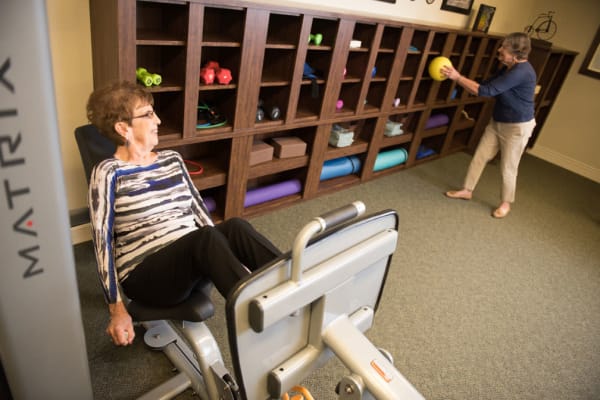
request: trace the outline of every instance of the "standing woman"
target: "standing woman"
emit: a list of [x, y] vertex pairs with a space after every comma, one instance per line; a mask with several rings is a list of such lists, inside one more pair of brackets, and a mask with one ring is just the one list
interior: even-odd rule
[[519, 162], [535, 126], [534, 111], [534, 93], [536, 82], [536, 74], [532, 66], [528, 61], [528, 55], [531, 49], [530, 39], [525, 33], [518, 32], [507, 35], [498, 51], [498, 59], [503, 65], [496, 75], [481, 84], [463, 76], [451, 66], [444, 66], [441, 70], [442, 74], [451, 79], [470, 93], [480, 96], [492, 97], [496, 99], [491, 120], [485, 129], [469, 167], [461, 190], [445, 192], [449, 198], [470, 200], [474, 189], [486, 164], [500, 151], [501, 155], [501, 171], [502, 179], [501, 202], [491, 215], [496, 218], [503, 218], [510, 212], [512, 203], [514, 202]]

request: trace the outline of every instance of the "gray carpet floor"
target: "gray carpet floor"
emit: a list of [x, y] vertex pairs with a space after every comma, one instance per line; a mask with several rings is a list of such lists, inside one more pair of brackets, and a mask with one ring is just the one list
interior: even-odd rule
[[[499, 200], [500, 177], [497, 165], [492, 163], [486, 169], [471, 201], [446, 199], [442, 192], [460, 186], [471, 156], [460, 153], [303, 203], [250, 220], [257, 228], [284, 250], [290, 249], [296, 232], [313, 217], [351, 201], [362, 200], [367, 206], [367, 212], [390, 208], [398, 212], [400, 219], [400, 237], [374, 327], [367, 333], [370, 340], [394, 354], [396, 366], [427, 399], [453, 400], [464, 399], [600, 399], [600, 185], [526, 154], [521, 164], [516, 202], [511, 213], [503, 220], [492, 219], [491, 212]], [[132, 399], [172, 376], [171, 365], [162, 353], [148, 350], [143, 343], [141, 327], [133, 347], [121, 348], [113, 346], [104, 332], [108, 315], [96, 278], [90, 242], [74, 246], [88, 355], [94, 394], [96, 399]], [[334, 386], [347, 371], [333, 359], [323, 369], [313, 373], [303, 382], [318, 400], [335, 400]], [[220, 344], [226, 362], [230, 365], [224, 314], [224, 302], [216, 293], [217, 315], [207, 323]], [[181, 394], [178, 399], [194, 399], [190, 391]]]

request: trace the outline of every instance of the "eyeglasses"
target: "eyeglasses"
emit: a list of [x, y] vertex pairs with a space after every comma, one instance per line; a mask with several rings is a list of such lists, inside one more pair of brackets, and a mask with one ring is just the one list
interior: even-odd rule
[[150, 110], [143, 114], [136, 116], [134, 116], [131, 118], [132, 120], [138, 118], [144, 118], [151, 119], [156, 116], [156, 114], [154, 110]]

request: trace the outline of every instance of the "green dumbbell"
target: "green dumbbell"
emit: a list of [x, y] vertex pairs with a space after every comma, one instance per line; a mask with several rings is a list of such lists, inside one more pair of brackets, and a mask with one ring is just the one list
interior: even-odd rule
[[147, 87], [151, 86], [153, 84], [153, 80], [152, 77], [145, 68], [141, 67], [140, 67], [136, 69], [136, 78], [143, 84]]
[[161, 84], [162, 83], [162, 79], [161, 75], [154, 73], [152, 74], [150, 74], [150, 75], [152, 79], [152, 83], [157, 86]]
[[319, 46], [322, 42], [323, 38], [323, 35], [320, 33], [316, 33], [318, 34], [310, 34], [309, 37], [309, 43], [312, 41], [314, 45], [315, 45]]

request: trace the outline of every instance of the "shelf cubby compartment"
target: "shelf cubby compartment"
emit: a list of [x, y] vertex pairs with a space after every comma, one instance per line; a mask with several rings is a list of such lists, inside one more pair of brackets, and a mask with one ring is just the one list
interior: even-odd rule
[[214, 188], [224, 187], [227, 182], [227, 173], [229, 166], [231, 147], [231, 139], [225, 139], [208, 142], [196, 143], [189, 145], [174, 147], [172, 149], [179, 152], [185, 160], [189, 160], [196, 164], [200, 165], [203, 169], [202, 174], [192, 174], [197, 168], [197, 166], [189, 163], [188, 167], [192, 180], [197, 189], [202, 192], [202, 191]]
[[271, 13], [269, 17], [268, 29], [266, 43], [267, 48], [296, 48], [299, 42], [299, 34], [301, 30], [302, 18], [297, 15], [290, 15]]
[[388, 53], [383, 53], [379, 52], [377, 56], [375, 66], [375, 73], [373, 76], [373, 71], [371, 71], [372, 75], [372, 81], [381, 81], [386, 82], [389, 76], [390, 76], [392, 67], [394, 60], [394, 54]]
[[373, 45], [373, 39], [375, 34], [376, 28], [376, 24], [355, 23], [354, 31], [352, 36], [352, 40], [357, 40], [361, 41], [360, 49], [369, 50]]
[[362, 81], [366, 74], [366, 68], [368, 64], [369, 58], [368, 52], [362, 51], [355, 49], [351, 49], [346, 63], [346, 74], [344, 77], [344, 82], [358, 82]]
[[307, 173], [307, 167], [287, 170], [276, 174], [265, 175], [258, 177], [248, 179], [246, 186], [247, 191], [264, 188], [273, 185], [281, 184], [286, 182], [298, 180], [301, 185], [299, 193], [293, 193], [248, 206], [244, 208], [243, 215], [247, 217], [255, 215], [296, 203], [302, 199]]
[[443, 104], [452, 101], [456, 101], [459, 94], [460, 87], [451, 80], [447, 79], [440, 82], [436, 95], [435, 102], [437, 104]]
[[408, 113], [393, 113], [388, 116], [388, 120], [393, 122], [402, 123], [402, 127], [401, 127], [404, 132], [401, 136], [408, 137], [413, 137], [418, 127], [422, 113], [420, 112], [410, 112]]
[[397, 27], [391, 26], [386, 25], [384, 28], [382, 38], [380, 43], [379, 52], [386, 53], [394, 53], [396, 50], [402, 36], [403, 31], [401, 27]]
[[221, 85], [215, 77], [214, 83], [207, 85], [203, 84], [200, 78], [200, 71], [198, 71], [198, 79], [201, 86], [235, 86], [240, 73], [241, 48], [237, 46], [230, 47], [226, 46], [221, 46], [205, 45], [207, 46], [202, 46], [200, 64], [201, 68], [205, 66], [209, 62], [217, 62], [221, 68], [225, 68], [230, 70], [232, 79], [227, 85]]
[[414, 81], [412, 78], [402, 77], [399, 82], [396, 94], [394, 100], [396, 103], [395, 109], [406, 109], [407, 105], [413, 85]]
[[136, 15], [136, 44], [143, 44], [184, 45], [187, 37], [188, 17], [188, 8], [187, 4], [178, 4], [147, 2], [137, 2]]
[[448, 150], [449, 154], [450, 153], [466, 149], [467, 148], [474, 130], [471, 128], [466, 128], [464, 129], [458, 129], [454, 132]]
[[215, 188], [211, 188], [200, 191], [200, 194], [209, 210], [212, 219], [214, 223], [218, 223], [224, 220], [224, 207], [226, 199], [226, 192], [225, 187], [217, 187]]
[[502, 43], [502, 39], [496, 39], [490, 38], [487, 43], [486, 49], [483, 54], [478, 75], [480, 75], [482, 79], [488, 79], [495, 70], [498, 65], [497, 56], [497, 52]]
[[[286, 118], [290, 87], [286, 85], [282, 86], [265, 86], [261, 87], [259, 97], [259, 103], [262, 107], [264, 113], [264, 117], [261, 121], [257, 120], [255, 124], [256, 127], [262, 126], [273, 125], [275, 126], [283, 124]], [[274, 114], [274, 108], [278, 108], [279, 118], [273, 118]]]
[[296, 54], [294, 50], [280, 49], [273, 49], [267, 48], [265, 51], [261, 81], [261, 86], [276, 85], [290, 84], [292, 78], [293, 68], [291, 68], [295, 62]]
[[363, 112], [367, 113], [370, 112], [379, 112], [382, 106], [383, 97], [385, 96], [386, 86], [385, 82], [371, 82], [368, 91], [365, 104], [364, 105]]
[[462, 35], [457, 35], [452, 48], [451, 52], [451, 56], [454, 56], [458, 58], [464, 54], [466, 50], [469, 40], [469, 36], [460, 34]]
[[423, 30], [415, 30], [412, 37], [410, 53], [421, 53], [427, 50], [425, 48], [428, 40], [429, 31]]
[[343, 103], [342, 109], [336, 109], [336, 116], [352, 115], [355, 114], [358, 106], [358, 100], [360, 95], [361, 87], [361, 83], [349, 82], [344, 82], [341, 88], [339, 98]]
[[564, 82], [564, 77], [566, 77], [575, 59], [575, 54], [563, 54], [560, 63], [557, 67], [556, 73], [554, 74], [554, 78], [550, 83], [546, 93], [544, 97], [554, 102]]
[[484, 103], [482, 102], [473, 103], [465, 104], [461, 111], [459, 115], [459, 120], [457, 124], [458, 128], [466, 126], [465, 125], [469, 126], [473, 126], [477, 120], [481, 117], [484, 107]]
[[167, 141], [181, 139], [183, 134], [184, 102], [184, 94], [183, 90], [178, 92], [159, 92], [153, 93], [154, 103], [154, 109], [157, 115], [161, 120], [161, 124], [159, 128], [159, 141]]
[[448, 33], [444, 32], [433, 32], [433, 39], [429, 50], [429, 54], [436, 56], [442, 55], [446, 42], [448, 38]]
[[347, 121], [338, 123], [341, 126], [354, 132], [353, 138], [353, 142], [350, 146], [338, 147], [328, 144], [325, 156], [325, 160], [335, 159], [344, 156], [353, 155], [366, 152], [373, 136], [377, 121], [377, 118], [370, 118], [366, 119], [360, 119]]
[[416, 107], [425, 105], [429, 97], [430, 91], [432, 90], [433, 82], [432, 78], [427, 78], [423, 76], [418, 83], [418, 88], [417, 88], [412, 106]]
[[298, 104], [295, 116], [296, 120], [307, 121], [318, 120], [323, 100], [323, 93], [325, 89], [324, 80], [320, 79], [317, 81], [318, 89], [318, 93], [316, 97], [313, 97], [313, 93], [312, 82], [309, 80], [303, 80], [301, 86], [298, 100]]
[[243, 42], [245, 23], [245, 11], [241, 9], [218, 7], [204, 7], [203, 31], [202, 40], [203, 44], [213, 43], [222, 45], [228, 43], [233, 45], [237, 44], [238, 46]]
[[185, 63], [186, 51], [185, 46], [139, 45], [136, 48], [136, 68], [143, 67], [149, 72], [159, 74], [162, 79], [162, 83], [158, 86], [152, 86], [147, 89], [153, 92], [166, 91], [182, 91], [185, 84]]
[[[322, 34], [322, 39], [321, 44], [317, 45], [311, 42], [309, 45], [309, 49], [331, 50], [336, 42], [337, 33], [339, 26], [339, 20], [335, 19], [314, 18], [312, 22], [311, 29], [311, 34]], [[307, 42], [310, 38], [306, 38]]]
[[439, 135], [435, 136], [427, 137], [422, 139], [417, 149], [417, 153], [415, 155], [415, 162], [418, 163], [437, 158], [439, 157], [444, 143], [444, 139], [445, 139], [443, 135]]
[[277, 157], [275, 150], [272, 160], [261, 163], [250, 167], [249, 175], [249, 179], [258, 178], [267, 175], [277, 174], [286, 171], [306, 167], [310, 156], [314, 141], [316, 127], [307, 127], [281, 131], [253, 135], [254, 139], [263, 141], [273, 147], [273, 139], [284, 137], [294, 137], [299, 139], [306, 143], [306, 150], [304, 154], [293, 157], [281, 158]]
[[[227, 85], [206, 85], [199, 90], [198, 101], [198, 106], [204, 106], [213, 107], [217, 113], [227, 120], [226, 124], [216, 127], [206, 127], [198, 128], [198, 132], [202, 134], [216, 131], [231, 131], [234, 120], [235, 120], [236, 104], [236, 100], [237, 94], [235, 88], [227, 87]], [[200, 125], [203, 121], [198, 118], [198, 122]]]
[[434, 136], [445, 135], [448, 131], [450, 124], [455, 116], [457, 107], [445, 107], [443, 108], [437, 108], [432, 110], [429, 116], [427, 121], [424, 121], [423, 130], [421, 133], [421, 137], [430, 137]]

